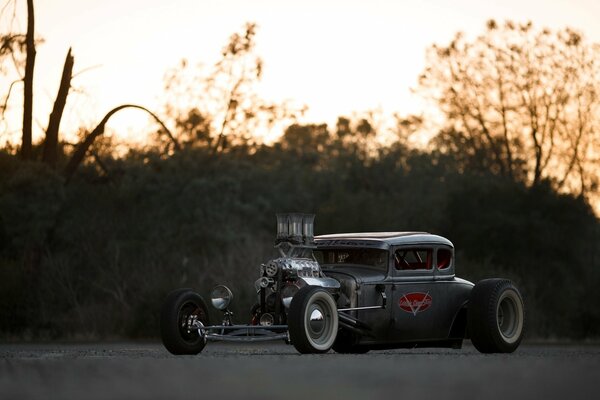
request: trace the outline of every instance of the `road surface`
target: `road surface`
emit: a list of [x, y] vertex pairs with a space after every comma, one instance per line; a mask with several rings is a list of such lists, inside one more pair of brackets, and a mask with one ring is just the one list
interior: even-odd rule
[[118, 343], [110, 344], [0, 344], [0, 399], [169, 399], [387, 399], [555, 399], [566, 400], [600, 398], [600, 346], [550, 346], [522, 345], [515, 353], [507, 355], [483, 355], [467, 344], [462, 350], [432, 349], [377, 351], [361, 355], [343, 355], [332, 353], [321, 355], [298, 355], [292, 346], [276, 343], [246, 345], [209, 343], [202, 354], [197, 356], [172, 356], [159, 344]]

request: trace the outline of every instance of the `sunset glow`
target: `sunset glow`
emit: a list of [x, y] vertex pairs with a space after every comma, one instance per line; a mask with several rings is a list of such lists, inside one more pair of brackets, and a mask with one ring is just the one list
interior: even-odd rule
[[[559, 28], [570, 26], [581, 30], [593, 41], [600, 41], [600, 26], [596, 23], [600, 13], [600, 3], [590, 0], [565, 1], [508, 1], [484, 2], [469, 0], [450, 2], [441, 0], [415, 1], [320, 1], [314, 0], [292, 1], [260, 0], [256, 1], [122, 0], [44, 0], [36, 2], [36, 35], [45, 39], [39, 46], [35, 72], [34, 140], [39, 139], [48, 117], [58, 85], [65, 54], [72, 46], [75, 62], [74, 91], [69, 98], [62, 129], [67, 138], [81, 126], [91, 128], [110, 108], [123, 103], [135, 103], [160, 111], [164, 103], [162, 99], [164, 74], [184, 57], [192, 63], [211, 64], [218, 59], [222, 47], [232, 33], [240, 30], [246, 21], [258, 23], [258, 52], [266, 63], [259, 93], [272, 101], [290, 100], [298, 106], [307, 105], [308, 111], [303, 118], [307, 122], [334, 122], [337, 116], [370, 110], [380, 110], [384, 115], [418, 113], [425, 109], [424, 100], [410, 93], [424, 64], [425, 49], [433, 43], [447, 43], [458, 30], [474, 35], [480, 32], [487, 19], [532, 20], [536, 26]], [[144, 141], [140, 135], [149, 124], [146, 114], [128, 110], [111, 120], [110, 126], [123, 138]], [[12, 112], [0, 129], [2, 143], [21, 132], [19, 87], [10, 103]], [[24, 31], [26, 24], [24, 1], [17, 1], [18, 27]], [[6, 29], [8, 10], [2, 17], [2, 30]]]

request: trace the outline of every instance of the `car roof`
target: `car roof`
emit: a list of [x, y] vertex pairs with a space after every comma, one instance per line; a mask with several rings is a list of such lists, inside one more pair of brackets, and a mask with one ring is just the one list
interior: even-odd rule
[[443, 237], [425, 232], [417, 232], [409, 231], [407, 232], [373, 232], [351, 233], [344, 233], [320, 235], [315, 237], [316, 244], [320, 247], [326, 247], [342, 245], [345, 246], [362, 246], [386, 248], [390, 246], [405, 245], [432, 244], [441, 244], [454, 247], [452, 243], [447, 239]]

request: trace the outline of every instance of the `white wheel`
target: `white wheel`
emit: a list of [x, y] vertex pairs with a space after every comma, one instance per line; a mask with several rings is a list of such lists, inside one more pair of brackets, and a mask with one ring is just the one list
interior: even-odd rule
[[318, 353], [327, 352], [333, 345], [337, 337], [338, 323], [337, 306], [331, 294], [323, 288], [309, 286], [303, 288], [295, 294], [292, 300], [288, 317], [288, 324], [291, 342], [300, 353]]
[[498, 301], [497, 310], [497, 328], [504, 341], [511, 344], [520, 339], [523, 328], [523, 304], [517, 292], [509, 289], [503, 292], [502, 293]]

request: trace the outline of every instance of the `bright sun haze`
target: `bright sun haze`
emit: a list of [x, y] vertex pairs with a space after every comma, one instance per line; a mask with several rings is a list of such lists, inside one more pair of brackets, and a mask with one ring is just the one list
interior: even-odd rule
[[[458, 30], [474, 36], [483, 30], [487, 19], [523, 21], [531, 20], [538, 27], [562, 28], [568, 26], [582, 30], [591, 41], [600, 42], [600, 2], [593, 0], [524, 1], [520, 0], [487, 1], [467, 0], [448, 1], [442, 0], [407, 1], [401, 0], [285, 0], [168, 0], [37, 0], [36, 5], [36, 34], [46, 41], [38, 47], [35, 73], [34, 116], [37, 120], [36, 138], [40, 138], [48, 117], [59, 82], [65, 55], [69, 47], [73, 48], [75, 64], [73, 86], [78, 92], [69, 97], [62, 132], [72, 134], [81, 126], [91, 128], [110, 108], [125, 103], [136, 103], [158, 111], [162, 107], [163, 79], [165, 72], [184, 58], [195, 64], [200, 62], [209, 65], [215, 62], [230, 35], [241, 30], [246, 22], [257, 22], [257, 52], [266, 63], [259, 93], [266, 99], [276, 101], [291, 100], [295, 104], [309, 106], [303, 122], [334, 122], [337, 116], [370, 110], [379, 110], [385, 115], [423, 112], [426, 107], [425, 101], [410, 92], [424, 66], [426, 48], [434, 43], [447, 44]], [[149, 123], [146, 114], [134, 111], [126, 111], [112, 119], [109, 125], [125, 137], [140, 141]], [[20, 27], [24, 31], [26, 25], [25, 2], [18, 0]], [[9, 131], [19, 135], [21, 119], [12, 118]]]

